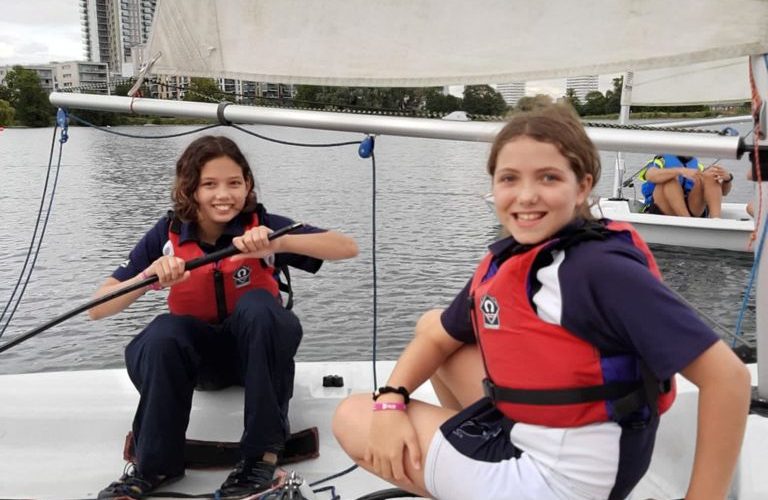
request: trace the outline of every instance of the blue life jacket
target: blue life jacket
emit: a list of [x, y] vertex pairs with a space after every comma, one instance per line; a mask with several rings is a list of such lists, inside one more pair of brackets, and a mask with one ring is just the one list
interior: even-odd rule
[[[695, 169], [701, 171], [705, 170], [703, 166], [696, 157], [691, 157], [685, 164], [677, 155], [664, 154], [655, 157], [647, 163], [643, 170], [637, 177], [645, 183], [642, 186], [642, 193], [645, 198], [644, 202], [646, 206], [650, 206], [653, 202], [653, 192], [655, 188], [655, 183], [651, 182], [646, 179], [646, 173], [651, 168], [672, 168], [683, 167]], [[694, 185], [693, 181], [685, 177], [678, 176], [678, 181], [681, 185], [686, 197]]]

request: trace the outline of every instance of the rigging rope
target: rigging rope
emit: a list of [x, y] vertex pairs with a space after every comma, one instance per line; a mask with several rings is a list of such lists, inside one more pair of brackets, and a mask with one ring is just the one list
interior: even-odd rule
[[[66, 119], [62, 120], [61, 135], [59, 142], [59, 149], [58, 160], [50, 195], [48, 199], [48, 205], [42, 228], [39, 227], [46, 200], [56, 139], [57, 132], [61, 124], [59, 118], [54, 127], [48, 165], [40, 205], [28, 250], [18, 279], [0, 317], [1, 323], [6, 314], [22, 281], [24, 281], [15, 303], [9, 314], [5, 323], [0, 331], [0, 337], [2, 337], [9, 325], [21, 301], [30, 279], [41, 248], [54, 200], [58, 178], [60, 172], [63, 144], [67, 141], [66, 124]], [[29, 263], [29, 271], [25, 279], [23, 278]], [[35, 248], [38, 230], [40, 230], [40, 235]]]
[[148, 139], [163, 139], [179, 137], [196, 133], [221, 126], [221, 124], [216, 124], [205, 126], [189, 131], [179, 133], [163, 135], [146, 135], [130, 134], [113, 130], [110, 128], [98, 126], [82, 118], [72, 114], [71, 118], [82, 124], [110, 134], [131, 138]]

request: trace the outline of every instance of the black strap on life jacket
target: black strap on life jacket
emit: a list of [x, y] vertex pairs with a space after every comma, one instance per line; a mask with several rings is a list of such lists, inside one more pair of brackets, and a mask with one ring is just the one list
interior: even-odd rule
[[[284, 307], [289, 310], [292, 309], [294, 302], [294, 295], [291, 283], [290, 271], [288, 265], [280, 265], [275, 267], [274, 277], [278, 283], [278, 289], [287, 295]], [[182, 222], [175, 214], [173, 210], [168, 210], [167, 215], [170, 222], [170, 231], [176, 234], [180, 234]], [[247, 221], [244, 217], [243, 221], [244, 225], [250, 223], [250, 215], [255, 211], [260, 221], [264, 221], [266, 214], [266, 210], [262, 204], [257, 204], [252, 212], [243, 212], [240, 216], [247, 215]], [[267, 263], [261, 258], [261, 266], [268, 267]], [[280, 277], [281, 273], [285, 278], [284, 282]]]
[[668, 393], [671, 389], [671, 380], [659, 381], [641, 360], [641, 371], [642, 377], [641, 381], [623, 382], [612, 382], [605, 384], [575, 388], [557, 389], [516, 389], [498, 386], [487, 378], [483, 380], [484, 394], [495, 403], [501, 402], [518, 404], [539, 405], [560, 405], [586, 403], [602, 401], [611, 401], [615, 421], [620, 422], [633, 413], [648, 407], [653, 414], [658, 414], [658, 399], [661, 394]]

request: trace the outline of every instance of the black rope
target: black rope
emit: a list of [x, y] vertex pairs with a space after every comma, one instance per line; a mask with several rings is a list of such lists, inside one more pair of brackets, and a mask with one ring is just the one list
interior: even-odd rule
[[353, 145], [359, 145], [360, 141], [350, 141], [334, 143], [301, 143], [276, 139], [265, 136], [249, 130], [241, 126], [232, 123], [231, 127], [242, 132], [267, 141], [279, 144], [300, 147], [335, 147]]
[[[4, 334], [10, 323], [20, 303], [30, 279], [40, 250], [51, 211], [55, 194], [58, 177], [60, 171], [63, 143], [60, 143], [58, 161], [54, 178], [44, 221], [41, 230], [40, 223], [44, 209], [50, 176], [57, 132], [59, 128], [57, 124], [54, 128], [46, 176], [39, 209], [30, 243], [24, 263], [15, 286], [3, 311], [0, 315], [0, 321], [2, 321], [22, 281], [31, 257], [32, 259], [28, 274], [14, 305], [9, 314], [5, 323], [0, 331], [0, 338]], [[40, 229], [40, 236], [37, 242], [37, 247], [33, 250], [39, 229]]]
[[310, 487], [313, 487], [317, 485], [342, 476], [352, 472], [360, 466], [356, 464], [338, 473], [336, 473], [325, 478], [320, 479], [309, 484]]
[[196, 133], [221, 126], [221, 124], [215, 124], [202, 127], [190, 131], [173, 134], [161, 135], [144, 135], [130, 134], [116, 131], [109, 128], [98, 126], [88, 121], [73, 114], [70, 114], [70, 117], [79, 123], [110, 134], [131, 138], [150, 139], [162, 139], [179, 137]]
[[373, 291], [373, 325], [372, 348], [373, 387], [373, 391], [378, 387], [376, 362], [377, 356], [377, 273], [376, 250], [376, 166], [375, 155], [372, 151], [371, 155], [372, 171], [372, 212], [371, 216], [372, 222], [372, 269]]

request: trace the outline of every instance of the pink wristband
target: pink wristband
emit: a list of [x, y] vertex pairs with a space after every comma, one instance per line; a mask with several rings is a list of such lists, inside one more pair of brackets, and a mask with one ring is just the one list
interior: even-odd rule
[[397, 402], [374, 402], [373, 405], [373, 411], [395, 410], [404, 411], [406, 410], [406, 404]]
[[[162, 286], [158, 283], [160, 282], [155, 282], [153, 283], [148, 285], [148, 288], [152, 290], [158, 290], [162, 289]], [[139, 276], [143, 280], [144, 280], [150, 277], [149, 276], [145, 271], [142, 271]]]

